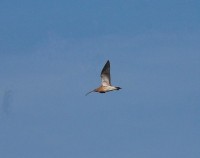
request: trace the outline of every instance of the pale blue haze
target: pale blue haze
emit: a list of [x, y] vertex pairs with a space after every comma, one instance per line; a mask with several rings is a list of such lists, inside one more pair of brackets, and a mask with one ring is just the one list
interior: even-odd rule
[[[22, 0], [0, 0], [0, 158], [7, 158], [200, 158], [200, 0], [125, 0], [121, 1], [107, 0], [60, 0], [56, 1]], [[111, 65], [112, 85], [121, 86], [122, 90], [105, 94], [91, 94], [86, 97], [84, 94], [100, 85], [100, 72], [103, 66], [109, 58]]]

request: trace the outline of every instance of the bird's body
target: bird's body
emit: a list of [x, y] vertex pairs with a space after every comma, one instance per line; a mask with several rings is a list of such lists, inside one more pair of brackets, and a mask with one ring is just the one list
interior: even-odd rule
[[108, 60], [103, 68], [101, 72], [101, 86], [91, 91], [86, 94], [87, 95], [92, 92], [94, 92], [105, 93], [110, 91], [122, 89], [119, 87], [111, 86], [111, 82], [110, 71], [110, 64], [109, 60]]
[[95, 92], [104, 93], [110, 91], [122, 89], [120, 87], [108, 86], [101, 86], [99, 87], [96, 89], [95, 88]]

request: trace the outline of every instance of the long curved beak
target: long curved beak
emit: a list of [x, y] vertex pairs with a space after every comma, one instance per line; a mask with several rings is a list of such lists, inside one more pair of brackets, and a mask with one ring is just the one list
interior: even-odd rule
[[91, 93], [96, 91], [95, 90], [95, 89], [85, 94], [85, 96], [86, 96]]

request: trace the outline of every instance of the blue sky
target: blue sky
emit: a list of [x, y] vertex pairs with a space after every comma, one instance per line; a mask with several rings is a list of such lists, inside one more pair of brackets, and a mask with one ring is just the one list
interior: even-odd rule
[[[161, 158], [193, 158], [200, 157], [199, 149], [200, 145], [200, 106], [199, 96], [200, 92], [200, 35], [200, 29], [199, 10], [200, 4], [199, 0], [171, 0], [167, 1], [145, 0], [103, 1], [105, 0], [83, 1], [78, 0], [58, 1], [9, 1], [1, 0], [0, 5], [0, 113], [0, 153], [3, 158], [42, 158], [46, 157], [51, 158], [57, 157], [62, 158], [112, 158], [131, 157], [144, 158], [148, 157]], [[85, 93], [100, 85], [100, 71], [108, 58], [111, 63], [111, 70], [112, 84], [124, 88], [120, 91], [103, 94], [92, 93], [85, 98]]]

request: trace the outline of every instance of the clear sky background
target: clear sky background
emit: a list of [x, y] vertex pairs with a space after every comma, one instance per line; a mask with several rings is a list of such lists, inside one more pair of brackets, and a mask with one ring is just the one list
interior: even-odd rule
[[[200, 0], [194, 0], [94, 0], [59, 0], [55, 1], [27, 0], [0, 0], [0, 157], [5, 158], [148, 158], [200, 158], [200, 152], [200, 11]], [[109, 58], [111, 65], [112, 84], [124, 88], [120, 91], [103, 94], [92, 93], [86, 97], [84, 94], [100, 85], [100, 71]]]

